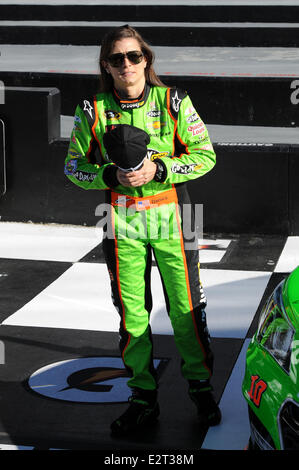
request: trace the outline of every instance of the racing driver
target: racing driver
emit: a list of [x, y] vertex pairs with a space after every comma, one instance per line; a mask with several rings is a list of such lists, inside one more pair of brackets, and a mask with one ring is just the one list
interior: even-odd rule
[[153, 68], [153, 52], [137, 31], [127, 24], [109, 31], [102, 43], [100, 56], [101, 84], [100, 94], [85, 98], [77, 107], [64, 171], [70, 181], [84, 189], [105, 190], [106, 201], [112, 209], [104, 231], [103, 248], [111, 282], [112, 300], [120, 316], [120, 349], [123, 362], [129, 374], [128, 385], [132, 391], [127, 410], [111, 424], [112, 435], [126, 435], [155, 421], [159, 414], [157, 373], [153, 365], [152, 335], [149, 320], [152, 304], [150, 273], [153, 253], [161, 276], [167, 309], [173, 329], [175, 341], [182, 360], [181, 373], [188, 382], [189, 395], [196, 405], [199, 420], [202, 425], [218, 425], [221, 419], [221, 412], [214, 398], [210, 381], [213, 369], [213, 358], [205, 314], [206, 300], [200, 281], [197, 238], [194, 234], [193, 246], [183, 230], [185, 213], [184, 208], [190, 201], [185, 182], [204, 175], [214, 167], [216, 158], [206, 127], [194, 108], [187, 93], [177, 88], [169, 88], [160, 81]]

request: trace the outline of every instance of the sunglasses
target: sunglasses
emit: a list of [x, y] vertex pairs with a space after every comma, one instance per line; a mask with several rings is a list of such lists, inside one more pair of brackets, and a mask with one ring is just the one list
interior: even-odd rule
[[119, 67], [123, 65], [125, 58], [126, 58], [133, 64], [140, 64], [143, 58], [143, 53], [140, 51], [130, 51], [126, 53], [116, 53], [111, 55], [107, 58], [107, 62], [113, 67]]

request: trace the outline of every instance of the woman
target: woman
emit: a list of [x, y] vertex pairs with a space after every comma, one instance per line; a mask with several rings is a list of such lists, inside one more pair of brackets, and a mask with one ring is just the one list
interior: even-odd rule
[[[215, 154], [205, 126], [194, 108], [188, 95], [180, 90], [166, 87], [154, 73], [152, 51], [135, 29], [127, 25], [114, 30], [106, 36], [102, 44], [100, 57], [101, 81], [101, 92], [92, 99], [83, 101], [76, 109], [75, 124], [70, 143], [65, 172], [70, 180], [85, 189], [106, 189], [106, 199], [113, 209], [103, 246], [111, 283], [113, 301], [120, 315], [120, 348], [124, 364], [130, 375], [128, 385], [132, 390], [127, 411], [111, 424], [113, 434], [125, 434], [149, 423], [159, 415], [157, 396], [158, 383], [153, 363], [152, 339], [149, 318], [152, 305], [150, 286], [151, 257], [153, 252], [161, 275], [167, 308], [174, 332], [175, 341], [182, 358], [182, 373], [189, 384], [189, 395], [196, 405], [200, 422], [206, 426], [220, 423], [221, 414], [211, 392], [210, 378], [212, 374], [213, 360], [206, 323], [205, 310], [206, 302], [200, 283], [197, 245], [191, 249], [183, 232], [183, 204], [190, 204], [185, 182], [202, 176], [215, 166]], [[126, 155], [136, 161], [125, 168], [116, 160], [120, 152], [123, 163]], [[100, 151], [101, 161], [99, 165], [95, 160], [96, 149]]]

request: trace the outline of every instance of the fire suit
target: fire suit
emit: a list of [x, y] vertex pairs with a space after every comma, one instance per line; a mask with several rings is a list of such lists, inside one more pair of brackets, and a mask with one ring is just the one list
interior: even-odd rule
[[[72, 182], [84, 189], [106, 190], [106, 201], [112, 206], [103, 241], [103, 248], [111, 282], [112, 300], [120, 315], [120, 349], [124, 364], [130, 375], [128, 386], [150, 390], [157, 389], [157, 378], [153, 363], [152, 337], [149, 319], [152, 306], [150, 276], [153, 252], [161, 277], [167, 309], [174, 332], [174, 338], [182, 359], [181, 373], [188, 380], [205, 380], [211, 377], [213, 365], [213, 360], [205, 314], [206, 301], [200, 281], [198, 251], [197, 246], [188, 249], [187, 242], [183, 229], [185, 216], [194, 222], [194, 215], [185, 210], [190, 201], [185, 182], [202, 176], [213, 168], [216, 158], [206, 127], [195, 109], [187, 93], [177, 88], [150, 86], [146, 84], [143, 94], [139, 99], [123, 101], [115, 92], [98, 94], [77, 106], [64, 173]], [[140, 187], [123, 187], [115, 177], [115, 165], [110, 161], [103, 143], [103, 134], [119, 124], [128, 124], [145, 130], [150, 136], [147, 157], [158, 163], [157, 178]], [[95, 155], [98, 150], [101, 158], [95, 161]]]

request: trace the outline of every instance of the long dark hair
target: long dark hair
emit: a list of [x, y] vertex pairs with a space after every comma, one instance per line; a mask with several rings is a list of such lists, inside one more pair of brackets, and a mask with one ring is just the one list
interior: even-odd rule
[[110, 74], [107, 73], [102, 61], [107, 60], [116, 41], [126, 38], [135, 38], [139, 43], [141, 50], [146, 58], [147, 62], [147, 65], [145, 69], [145, 79], [150, 85], [166, 87], [166, 86], [159, 78], [156, 74], [153, 67], [154, 58], [154, 54], [150, 47], [135, 29], [128, 25], [125, 25], [114, 29], [105, 35], [102, 42], [99, 60], [100, 72], [101, 70], [100, 79], [100, 92], [107, 92], [113, 90], [113, 80]]

